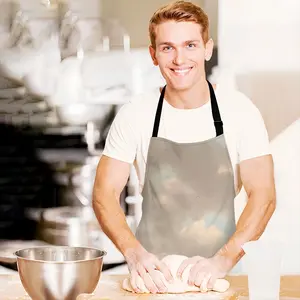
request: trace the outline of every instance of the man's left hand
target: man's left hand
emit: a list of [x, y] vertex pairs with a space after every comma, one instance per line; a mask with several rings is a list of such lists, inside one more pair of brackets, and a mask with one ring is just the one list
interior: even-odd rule
[[188, 280], [188, 284], [192, 286], [194, 285], [200, 287], [201, 292], [206, 292], [211, 289], [212, 289], [217, 279], [224, 278], [229, 270], [228, 265], [224, 257], [216, 256], [209, 258], [204, 258], [200, 256], [196, 256], [187, 259], [183, 261], [179, 268], [177, 272], [177, 277], [181, 278], [184, 271], [189, 265], [193, 265], [190, 271]]

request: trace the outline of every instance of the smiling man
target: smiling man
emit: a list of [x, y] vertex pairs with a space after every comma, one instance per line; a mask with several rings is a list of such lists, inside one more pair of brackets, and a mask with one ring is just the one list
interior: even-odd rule
[[[212, 86], [206, 79], [205, 64], [212, 56], [213, 42], [209, 37], [209, 22], [207, 16], [201, 8], [189, 2], [177, 1], [161, 8], [151, 18], [149, 28], [151, 43], [149, 49], [154, 64], [158, 66], [166, 82], [165, 86], [151, 94], [141, 96], [140, 100], [124, 105], [112, 124], [98, 168], [94, 188], [93, 206], [97, 217], [104, 231], [122, 253], [127, 261], [134, 291], [139, 292], [138, 277], [142, 278], [147, 288], [153, 293], [167, 291], [162, 279], [154, 270], [160, 270], [167, 280], [173, 281], [169, 270], [160, 259], [168, 254], [180, 254], [190, 257], [178, 268], [178, 277], [189, 264], [193, 265], [190, 272], [189, 283], [199, 286], [204, 290], [212, 286], [217, 278], [222, 278], [233, 268], [243, 255], [242, 244], [260, 237], [275, 209], [275, 193], [272, 158], [269, 151], [268, 135], [260, 113], [250, 100], [239, 92], [222, 85]], [[135, 165], [139, 178], [143, 202], [143, 215], [135, 236], [130, 230], [118, 200], [128, 178], [131, 164]], [[242, 183], [248, 195], [248, 202], [236, 225], [234, 210], [234, 199]]]

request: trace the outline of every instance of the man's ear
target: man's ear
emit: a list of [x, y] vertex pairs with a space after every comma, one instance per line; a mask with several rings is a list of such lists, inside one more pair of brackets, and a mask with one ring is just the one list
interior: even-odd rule
[[156, 51], [151, 44], [149, 47], [149, 51], [154, 65], [157, 66], [158, 64], [156, 57]]
[[206, 44], [205, 47], [205, 60], [208, 61], [211, 59], [213, 53], [214, 43], [212, 39], [209, 39]]

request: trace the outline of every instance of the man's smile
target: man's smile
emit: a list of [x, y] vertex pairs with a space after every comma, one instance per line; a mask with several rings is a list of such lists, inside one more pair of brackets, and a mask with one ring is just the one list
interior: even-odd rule
[[193, 68], [194, 67], [186, 67], [182, 68], [170, 68], [170, 69], [175, 76], [184, 76], [188, 75]]

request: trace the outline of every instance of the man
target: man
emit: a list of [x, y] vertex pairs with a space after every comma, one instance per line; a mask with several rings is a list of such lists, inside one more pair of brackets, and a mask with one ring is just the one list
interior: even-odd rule
[[[222, 278], [231, 270], [244, 254], [241, 246], [246, 242], [260, 237], [275, 209], [275, 194], [272, 158], [269, 151], [268, 137], [261, 115], [251, 101], [240, 93], [221, 86], [213, 87], [206, 79], [204, 64], [212, 57], [213, 43], [208, 34], [208, 18], [201, 8], [189, 2], [179, 1], [160, 8], [152, 17], [149, 28], [151, 41], [150, 52], [154, 64], [158, 66], [166, 81], [166, 86], [152, 95], [145, 95], [138, 100], [123, 106], [112, 124], [98, 168], [95, 181], [93, 206], [96, 215], [104, 231], [125, 257], [131, 276], [131, 284], [135, 292], [140, 292], [136, 279], [139, 275], [151, 293], [164, 292], [166, 288], [161, 277], [156, 275], [155, 269], [160, 270], [168, 281], [173, 281], [169, 270], [161, 261], [162, 257], [169, 254], [180, 254], [190, 257], [179, 267], [178, 277], [189, 264], [193, 264], [188, 281], [204, 289], [211, 287], [217, 278]], [[127, 181], [131, 164], [135, 165], [139, 177], [143, 199], [143, 214], [135, 237], [127, 225], [124, 214], [118, 202], [119, 196]], [[248, 202], [236, 226], [234, 212], [234, 199], [242, 183], [248, 195]]]

